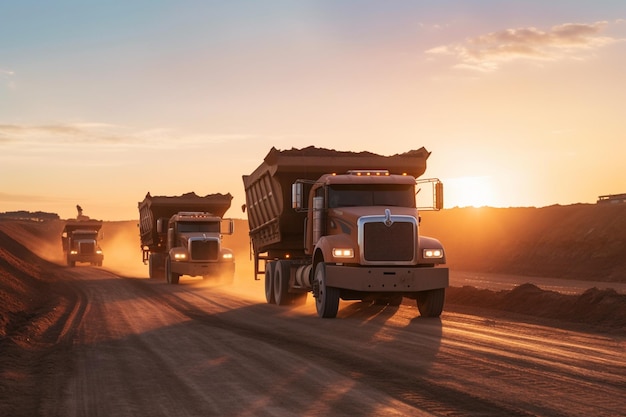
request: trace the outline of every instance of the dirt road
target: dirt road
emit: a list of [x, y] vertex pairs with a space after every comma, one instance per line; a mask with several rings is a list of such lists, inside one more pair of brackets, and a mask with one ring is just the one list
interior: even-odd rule
[[66, 268], [68, 301], [54, 352], [44, 361], [37, 386], [44, 390], [33, 394], [33, 403], [21, 406], [22, 415], [63, 416], [212, 416], [293, 416], [480, 415], [484, 416], [523, 415], [561, 416], [620, 415], [626, 410], [626, 337], [584, 333], [459, 312], [447, 307], [440, 320], [418, 318], [416, 308], [406, 300], [399, 308], [367, 305], [358, 302], [342, 303], [337, 319], [318, 319], [311, 304], [291, 309], [264, 304], [262, 283], [239, 277], [233, 287], [210, 285], [201, 280], [183, 279], [178, 287], [143, 278], [121, 278], [106, 270], [90, 267]]

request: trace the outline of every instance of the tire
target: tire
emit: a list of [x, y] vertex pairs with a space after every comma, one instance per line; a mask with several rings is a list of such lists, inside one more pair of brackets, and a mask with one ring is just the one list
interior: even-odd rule
[[149, 272], [149, 278], [154, 279], [163, 278], [164, 274], [164, 258], [163, 254], [159, 253], [151, 253], [148, 260]]
[[276, 305], [286, 305], [291, 304], [292, 298], [289, 292], [290, 264], [288, 261], [277, 261], [275, 265], [273, 277], [274, 298]]
[[274, 276], [275, 262], [265, 262], [265, 292], [266, 302], [269, 304], [275, 304], [274, 288], [273, 279]]
[[445, 295], [445, 288], [431, 290], [418, 292], [416, 299], [417, 306], [421, 316], [424, 317], [439, 317], [443, 310]]
[[167, 283], [172, 284], [178, 284], [179, 282], [180, 275], [172, 272], [171, 265], [171, 259], [168, 255], [166, 258], [165, 265], [165, 272]]
[[149, 278], [152, 279], [156, 278], [155, 263], [155, 254], [150, 253], [148, 259], [148, 266]]
[[338, 310], [340, 295], [340, 291], [338, 288], [326, 286], [326, 280], [325, 263], [321, 262], [316, 265], [314, 276], [314, 284], [317, 288], [316, 307], [318, 316], [322, 318], [335, 318], [337, 314]]

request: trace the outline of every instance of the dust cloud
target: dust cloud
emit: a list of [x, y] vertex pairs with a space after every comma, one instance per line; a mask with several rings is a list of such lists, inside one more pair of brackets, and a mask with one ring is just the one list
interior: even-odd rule
[[104, 259], [103, 266], [107, 269], [119, 275], [129, 277], [144, 278], [148, 278], [148, 267], [142, 263], [142, 254], [137, 221], [113, 221], [104, 223], [102, 228], [100, 244], [104, 254]]

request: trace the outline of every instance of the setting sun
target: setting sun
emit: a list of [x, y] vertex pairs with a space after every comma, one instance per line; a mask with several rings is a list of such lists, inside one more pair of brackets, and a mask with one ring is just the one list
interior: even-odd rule
[[476, 207], [489, 206], [493, 206], [497, 203], [490, 177], [486, 176], [469, 176], [449, 179], [445, 181], [445, 208], [458, 207], [466, 207], [471, 206]]

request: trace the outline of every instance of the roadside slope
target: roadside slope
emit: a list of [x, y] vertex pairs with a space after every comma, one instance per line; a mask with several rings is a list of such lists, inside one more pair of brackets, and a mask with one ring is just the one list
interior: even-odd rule
[[565, 206], [510, 208], [456, 208], [435, 212], [421, 212], [421, 232], [440, 240], [446, 250], [449, 268], [458, 270], [499, 273], [505, 274], [614, 282], [626, 282], [626, 204], [576, 204]]

